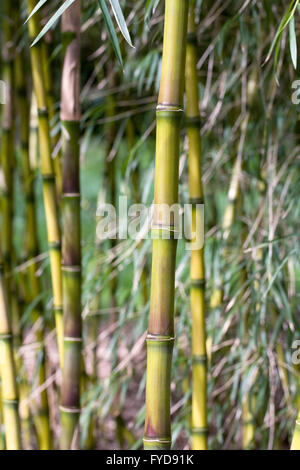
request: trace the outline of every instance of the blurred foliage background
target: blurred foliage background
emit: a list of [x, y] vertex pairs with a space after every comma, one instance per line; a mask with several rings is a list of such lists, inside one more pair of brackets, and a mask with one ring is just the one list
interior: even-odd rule
[[[268, 57], [272, 42], [288, 7], [285, 1], [270, 2], [266, 0], [198, 1], [196, 5], [203, 172], [205, 203], [205, 240], [208, 370], [209, 449], [237, 449], [243, 447], [242, 428], [251, 423], [249, 447], [255, 449], [289, 448], [299, 403], [299, 370], [292, 360], [296, 340], [300, 339], [299, 308], [300, 278], [299, 248], [300, 192], [299, 106], [292, 103], [293, 81], [299, 77], [293, 41], [299, 30], [299, 12], [296, 6], [292, 27], [287, 25]], [[157, 0], [120, 1], [134, 47], [127, 45], [116, 27], [124, 67], [118, 63], [98, 2], [87, 0], [82, 2], [81, 153], [83, 305], [85, 385], [82, 397], [82, 448], [141, 448], [144, 418], [144, 397], [146, 364], [145, 341], [149, 307], [151, 248], [151, 240], [98, 240], [96, 236], [97, 208], [104, 202], [117, 202], [119, 196], [126, 195], [131, 203], [140, 202], [151, 205], [153, 197], [155, 134], [155, 111], [160, 75], [164, 3]], [[189, 294], [189, 255], [183, 239], [178, 244], [176, 279], [176, 338], [173, 360], [172, 387], [173, 448], [189, 448], [190, 422], [191, 328]], [[52, 312], [52, 299], [42, 193], [42, 182], [38, 167], [39, 154], [32, 148], [32, 164], [35, 169], [39, 236], [41, 251], [38, 274], [43, 282], [43, 301], [46, 307], [46, 344], [48, 377], [47, 385], [53, 430], [58, 433], [58, 393], [60, 378]], [[21, 186], [20, 163], [20, 145], [16, 146], [14, 221], [13, 239], [16, 257], [13, 274], [17, 280], [26, 269], [22, 257], [24, 234], [24, 199]], [[45, 37], [49, 49], [51, 82], [54, 99], [54, 114], [51, 123], [53, 136], [60, 134], [59, 103], [62, 43], [56, 20]], [[24, 343], [19, 352], [28, 375], [34, 377], [40, 364], [32, 361], [32, 324], [29, 316], [34, 304], [21, 305]], [[14, 34], [15, 47], [24, 50], [24, 70], [30, 92], [29, 49], [26, 2], [21, 2], [20, 23]], [[180, 163], [180, 203], [188, 202], [186, 131], [183, 124]], [[44, 22], [52, 16], [61, 2], [50, 0], [41, 8]], [[34, 145], [35, 119], [31, 118], [31, 139]], [[37, 392], [32, 379], [28, 401]], [[248, 422], [245, 424], [245, 396], [248, 404]], [[33, 432], [29, 446], [37, 446]]]

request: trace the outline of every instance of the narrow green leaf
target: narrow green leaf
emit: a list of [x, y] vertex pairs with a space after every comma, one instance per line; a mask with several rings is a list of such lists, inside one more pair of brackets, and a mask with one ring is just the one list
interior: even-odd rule
[[104, 18], [112, 44], [118, 59], [122, 67], [123, 67], [123, 62], [120, 48], [117, 36], [108, 8], [105, 0], [98, 0], [99, 4], [100, 7], [103, 14]]
[[290, 46], [290, 50], [292, 62], [295, 70], [297, 69], [297, 43], [295, 29], [295, 23], [294, 18], [293, 16], [289, 24], [289, 32]]
[[41, 31], [31, 45], [32, 48], [48, 31], [52, 26], [60, 17], [64, 12], [75, 0], [66, 0], [61, 6], [49, 20]]
[[116, 20], [122, 34], [125, 39], [132, 48], [133, 46], [127, 26], [126, 22], [125, 20], [118, 0], [109, 0]]
[[282, 33], [286, 27], [289, 23], [294, 14], [299, 2], [299, 0], [293, 0], [290, 4], [281, 21], [271, 45], [264, 63], [265, 64], [270, 58], [274, 48], [279, 40], [280, 40]]
[[38, 4], [35, 6], [26, 20], [25, 23], [27, 23], [30, 18], [45, 4], [47, 0], [39, 0]]

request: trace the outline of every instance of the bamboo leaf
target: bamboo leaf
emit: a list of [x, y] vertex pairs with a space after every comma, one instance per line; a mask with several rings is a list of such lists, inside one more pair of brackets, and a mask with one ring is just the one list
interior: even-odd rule
[[107, 27], [110, 38], [114, 49], [121, 66], [123, 67], [123, 61], [119, 44], [117, 36], [111, 17], [105, 0], [98, 0], [99, 5], [103, 14], [104, 19]]
[[299, 2], [299, 0], [293, 0], [290, 4], [284, 16], [281, 21], [271, 45], [266, 58], [263, 65], [269, 60], [274, 49], [274, 48], [279, 40], [280, 42], [280, 40], [282, 33], [293, 17], [294, 14]]
[[295, 70], [297, 69], [297, 43], [295, 29], [295, 23], [294, 18], [293, 16], [289, 24], [289, 32], [290, 46], [290, 50], [292, 62]]
[[123, 36], [127, 42], [131, 47], [134, 47], [131, 40], [130, 36], [125, 19], [118, 0], [109, 0], [116, 20], [121, 32]]
[[31, 45], [32, 48], [48, 31], [52, 26], [60, 17], [64, 12], [75, 0], [66, 0], [61, 6], [49, 20], [41, 31]]
[[39, 0], [38, 4], [35, 6], [26, 20], [25, 23], [27, 23], [30, 18], [45, 4], [47, 0]]

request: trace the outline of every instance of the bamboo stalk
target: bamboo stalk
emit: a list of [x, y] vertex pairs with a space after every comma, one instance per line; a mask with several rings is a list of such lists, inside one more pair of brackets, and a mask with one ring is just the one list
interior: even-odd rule
[[[206, 382], [207, 366], [205, 320], [205, 281], [204, 248], [191, 250], [191, 286], [190, 290], [192, 321], [192, 353], [193, 357], [192, 374], [192, 450], [207, 450], [207, 437]], [[186, 58], [186, 117], [188, 141], [189, 181], [190, 204], [192, 204], [192, 232], [196, 234], [197, 240], [200, 240], [201, 234], [197, 233], [201, 229], [197, 222], [197, 204], [203, 204], [202, 174], [201, 163], [201, 139], [199, 129], [200, 122], [198, 85], [196, 64], [197, 60], [196, 28], [195, 21], [195, 7], [194, 2], [190, 2], [189, 13]]]
[[171, 445], [170, 396], [171, 365], [174, 340], [174, 297], [175, 269], [177, 242], [176, 234], [175, 217], [169, 218], [169, 210], [173, 204], [178, 203], [178, 185], [180, 138], [180, 125], [182, 116], [187, 25], [188, 7], [188, 0], [166, 0], [165, 7], [165, 16], [162, 67], [157, 113], [156, 157], [154, 199], [155, 206], [152, 231], [153, 241], [151, 287], [150, 312], [147, 340], [146, 418], [145, 425], [144, 448], [148, 450], [153, 449], [169, 449]]
[[13, 340], [9, 307], [4, 278], [4, 268], [2, 255], [0, 252], [0, 373], [2, 381], [2, 399], [3, 419], [5, 427], [6, 450], [17, 450], [21, 449], [21, 437], [20, 420], [18, 412], [18, 407], [19, 403], [16, 376], [16, 370], [13, 347]]
[[3, 68], [3, 77], [6, 89], [6, 101], [3, 109], [2, 122], [1, 165], [1, 213], [2, 217], [1, 226], [0, 271], [0, 368], [2, 395], [2, 412], [5, 431], [6, 449], [21, 449], [20, 425], [18, 413], [18, 395], [16, 381], [16, 372], [13, 347], [11, 308], [13, 296], [13, 281], [10, 276], [4, 277], [4, 272], [10, 274], [12, 266], [13, 238], [13, 183], [14, 157], [14, 102], [13, 98], [14, 84], [13, 68], [14, 50], [12, 24], [10, 19], [13, 11], [12, 6], [6, 1], [3, 12], [4, 18], [2, 26], [4, 38], [2, 50]]
[[[2, 248], [4, 268], [6, 273], [10, 273], [12, 267], [13, 235], [13, 179], [14, 157], [14, 99], [13, 95], [14, 85], [13, 65], [14, 53], [12, 25], [10, 19], [13, 11], [9, 2], [5, 2], [3, 12], [4, 18], [2, 27], [3, 33], [2, 60], [3, 58], [2, 70], [6, 93], [6, 102], [3, 108], [2, 123], [1, 162], [1, 201], [2, 223]], [[9, 307], [11, 305], [11, 300], [12, 286], [11, 277], [5, 278], [6, 288], [6, 294], [8, 298]]]
[[[53, 86], [53, 79], [51, 71], [49, 53], [49, 47], [46, 39], [45, 41], [42, 42], [42, 48], [43, 68], [46, 94], [49, 113], [49, 124], [52, 123], [55, 116], [55, 100]], [[60, 133], [56, 133], [51, 140], [52, 149], [56, 153], [53, 159], [54, 163], [54, 167], [56, 186], [58, 200], [61, 196], [62, 190], [62, 179], [61, 156], [61, 151], [56, 148], [59, 146]]]
[[[20, 52], [16, 55], [15, 64], [15, 69], [17, 100], [18, 110], [20, 118], [21, 159], [22, 181], [25, 199], [25, 217], [26, 221], [25, 252], [25, 256], [27, 260], [34, 259], [40, 253], [37, 232], [36, 209], [34, 186], [34, 175], [31, 169], [29, 154], [29, 108], [27, 98], [25, 78], [23, 71], [23, 63], [24, 58]], [[43, 390], [40, 395], [34, 415], [38, 436], [39, 444], [42, 449], [48, 449], [51, 441], [51, 436], [48, 417], [49, 413], [47, 391]], [[36, 357], [42, 354], [42, 359], [40, 362], [37, 380], [39, 386], [43, 385], [46, 380], [46, 371], [45, 350], [43, 342], [44, 336], [43, 309], [42, 302], [37, 302], [32, 309], [31, 315], [33, 322], [39, 325], [36, 329], [36, 340], [40, 347], [36, 349]], [[29, 265], [27, 273], [28, 279], [28, 286], [26, 298], [27, 304], [34, 302], [41, 295], [41, 287], [40, 280], [36, 273], [38, 269], [38, 265], [34, 260]], [[20, 392], [24, 398], [28, 390], [27, 384], [22, 379]], [[28, 430], [28, 421], [29, 411], [23, 407], [23, 414], [25, 419], [24, 426]]]
[[62, 218], [62, 256], [64, 333], [64, 361], [61, 403], [61, 449], [77, 448], [79, 437], [80, 395], [81, 358], [82, 327], [81, 322], [81, 242], [80, 209], [79, 158], [80, 116], [79, 91], [80, 83], [80, 0], [76, 0], [72, 5], [62, 16], [62, 33], [65, 46], [65, 54], [62, 77], [61, 104], [63, 173]]
[[[46, 93], [44, 79], [42, 51], [41, 50], [41, 41], [40, 41], [30, 49], [32, 71], [34, 90], [36, 98], [38, 110], [38, 121], [39, 141], [41, 160], [41, 170], [43, 178], [43, 191], [47, 228], [53, 294], [54, 310], [61, 367], [63, 363], [63, 331], [62, 306], [61, 256], [60, 232], [56, 194], [55, 178], [51, 153], [51, 144]], [[40, 28], [39, 11], [28, 20], [28, 25], [30, 40], [32, 42], [39, 32]], [[28, 0], [28, 10], [29, 14], [37, 4], [37, 0]]]

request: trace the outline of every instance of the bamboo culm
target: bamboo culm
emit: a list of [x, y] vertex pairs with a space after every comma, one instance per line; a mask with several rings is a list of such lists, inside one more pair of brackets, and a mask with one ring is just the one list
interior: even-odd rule
[[2, 381], [2, 400], [3, 418], [5, 429], [6, 450], [21, 450], [21, 437], [20, 420], [18, 410], [19, 404], [17, 383], [16, 376], [16, 370], [13, 347], [13, 339], [9, 306], [4, 278], [4, 273], [2, 256], [0, 251], [0, 373]]
[[190, 294], [192, 319], [192, 450], [207, 450], [207, 408], [206, 404], [207, 386], [207, 365], [205, 319], [205, 284], [204, 247], [200, 248], [202, 235], [201, 230], [203, 217], [201, 207], [204, 203], [203, 198], [201, 156], [200, 120], [198, 84], [196, 64], [197, 64], [197, 45], [196, 41], [195, 8], [194, 2], [190, 2], [188, 24], [187, 48], [186, 53], [186, 119], [188, 142], [188, 164], [190, 205], [192, 205], [192, 233], [199, 247], [191, 250], [191, 266], [190, 270], [191, 280]]
[[13, 250], [12, 240], [13, 190], [14, 144], [13, 111], [13, 60], [12, 27], [11, 23], [8, 19], [12, 13], [12, 6], [6, 1], [5, 6], [3, 26], [4, 36], [4, 43], [2, 51], [3, 63], [3, 78], [6, 84], [7, 94], [3, 114], [1, 153], [1, 166], [3, 187], [1, 187], [1, 210], [2, 214], [0, 260], [0, 365], [2, 410], [5, 433], [6, 450], [19, 450], [21, 446], [21, 435], [18, 408], [18, 394], [16, 378], [16, 369], [14, 356], [11, 311], [11, 282], [9, 277], [3, 275], [11, 270], [11, 254]]
[[61, 438], [60, 445], [62, 449], [78, 448], [79, 434], [80, 400], [81, 357], [82, 328], [81, 311], [81, 241], [79, 163], [80, 113], [79, 95], [80, 77], [80, 0], [76, 0], [65, 12], [62, 16], [62, 35], [65, 52], [62, 78], [61, 97], [61, 111], [62, 133], [63, 142], [62, 147], [63, 174], [62, 183], [62, 263], [63, 297], [64, 337], [64, 362], [62, 384], [60, 413], [61, 417]]
[[157, 124], [154, 199], [155, 206], [152, 230], [152, 261], [150, 314], [147, 339], [146, 418], [145, 422], [144, 445], [145, 450], [158, 449], [169, 449], [171, 445], [170, 393], [171, 368], [174, 339], [174, 298], [175, 270], [177, 243], [177, 229], [174, 217], [169, 216], [170, 208], [178, 202], [179, 157], [180, 143], [180, 128], [183, 111], [183, 97], [188, 9], [188, 0], [166, 0], [165, 7], [165, 15], [161, 79], [157, 110]]
[[[59, 224], [58, 209], [56, 195], [56, 187], [52, 156], [51, 155], [51, 142], [47, 101], [44, 79], [44, 73], [42, 49], [42, 44], [40, 40], [37, 44], [30, 48], [31, 62], [34, 90], [36, 98], [38, 110], [38, 123], [39, 143], [41, 159], [41, 169], [43, 180], [43, 193], [46, 219], [52, 283], [54, 310], [60, 360], [61, 367], [63, 363], [63, 330], [62, 307], [62, 290], [61, 267], [61, 237]], [[28, 24], [30, 42], [32, 42], [38, 34], [40, 30], [39, 10], [29, 19]], [[30, 13], [37, 4], [37, 0], [28, 0], [28, 13]]]

